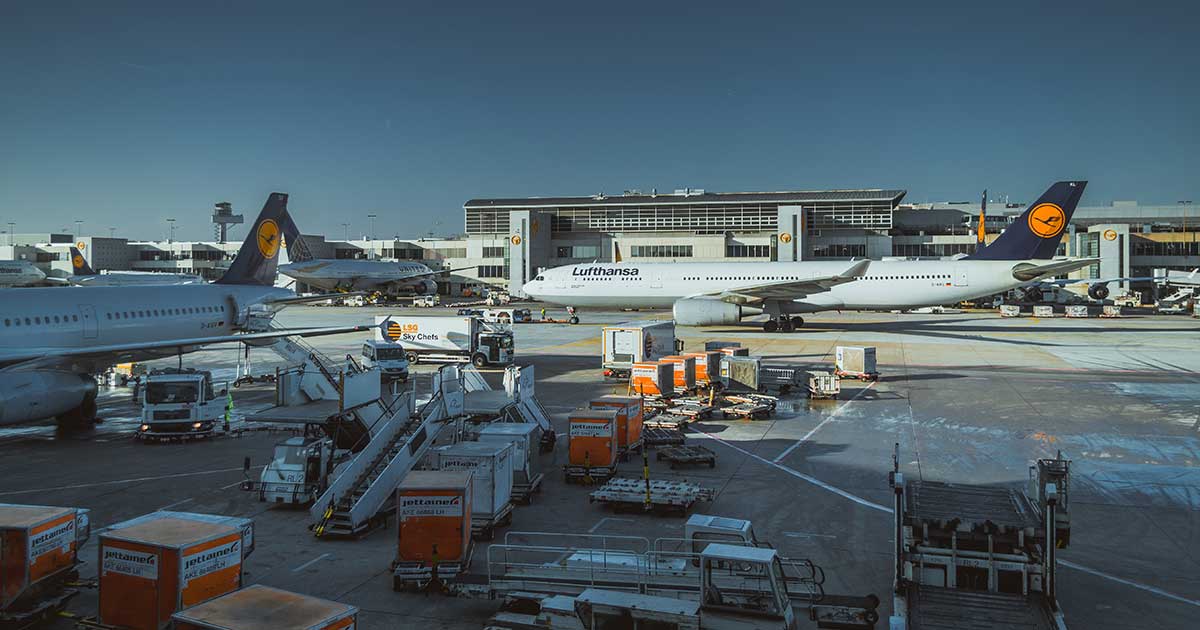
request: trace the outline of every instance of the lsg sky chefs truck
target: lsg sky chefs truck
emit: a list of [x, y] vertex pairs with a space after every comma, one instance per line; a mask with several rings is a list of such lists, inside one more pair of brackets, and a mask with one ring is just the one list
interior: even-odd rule
[[463, 316], [418, 316], [396, 315], [376, 317], [375, 335], [377, 340], [399, 343], [405, 348], [406, 358], [410, 363], [427, 362], [469, 362], [478, 367], [511, 365], [515, 354], [512, 329], [506, 326], [489, 324], [477, 317]]

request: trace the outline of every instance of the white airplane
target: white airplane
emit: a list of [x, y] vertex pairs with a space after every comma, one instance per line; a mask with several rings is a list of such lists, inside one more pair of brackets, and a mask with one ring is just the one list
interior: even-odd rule
[[408, 294], [413, 295], [435, 295], [439, 287], [434, 277], [463, 269], [432, 270], [424, 264], [407, 261], [393, 261], [350, 259], [315, 259], [304, 245], [300, 234], [286, 233], [285, 237], [286, 243], [297, 243], [296, 248], [289, 248], [288, 254], [290, 262], [279, 267], [280, 273], [311, 286], [326, 291], [348, 292], [353, 291], [377, 292], [392, 295]]
[[164, 273], [129, 271], [122, 271], [99, 273], [94, 270], [76, 247], [71, 247], [70, 252], [73, 274], [65, 278], [46, 277], [47, 282], [64, 283], [76, 286], [110, 286], [201, 284], [205, 282], [202, 277], [190, 274]]
[[765, 313], [770, 317], [763, 325], [765, 332], [790, 331], [804, 324], [798, 314], [832, 310], [898, 310], [955, 303], [998, 293], [1044, 278], [1064, 274], [1094, 263], [1097, 259], [1054, 259], [1062, 235], [1087, 184], [1083, 181], [1057, 182], [991, 244], [964, 258], [935, 260], [756, 262], [595, 263], [570, 265], [544, 271], [523, 287], [526, 293], [539, 300], [572, 307], [639, 308], [671, 308], [677, 324], [699, 326], [737, 323], [746, 317]]
[[249, 332], [251, 319], [269, 318], [285, 305], [319, 298], [297, 298], [292, 290], [273, 287], [283, 230], [294, 225], [286, 210], [287, 194], [272, 193], [227, 273], [212, 284], [58, 288], [31, 288], [0, 295], [0, 426], [55, 417], [63, 424], [86, 424], [95, 419], [97, 386], [91, 375], [119, 362], [139, 361], [190, 352], [208, 344], [265, 342], [282, 336], [312, 336], [369, 330], [364, 326], [354, 326]]
[[24, 260], [9, 260], [0, 262], [0, 287], [22, 287], [42, 283], [47, 279], [45, 273], [31, 262]]

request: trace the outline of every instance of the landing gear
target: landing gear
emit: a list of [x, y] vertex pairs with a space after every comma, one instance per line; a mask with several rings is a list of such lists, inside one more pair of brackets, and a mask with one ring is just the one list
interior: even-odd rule
[[579, 323], [579, 319], [576, 313], [577, 313], [576, 308], [572, 306], [567, 306], [566, 310], [569, 316], [568, 320], [569, 324], [574, 325]]
[[92, 428], [96, 423], [97, 406], [95, 394], [90, 394], [84, 398], [79, 406], [63, 415], [58, 418], [58, 422], [59, 426], [65, 429], [79, 430]]
[[779, 328], [779, 321], [774, 319], [770, 319], [763, 323], [763, 328], [764, 332], [771, 333], [776, 332]]
[[792, 332], [802, 327], [804, 323], [803, 318], [798, 316], [792, 317], [783, 316], [777, 319], [770, 319], [763, 323], [763, 330], [769, 333], [778, 332]]

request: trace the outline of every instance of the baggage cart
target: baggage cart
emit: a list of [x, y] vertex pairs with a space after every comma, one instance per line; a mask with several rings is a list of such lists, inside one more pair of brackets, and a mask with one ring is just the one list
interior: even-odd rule
[[1036, 305], [1032, 307], [1032, 316], [1038, 318], [1054, 318], [1054, 311], [1053, 306], [1047, 305]]
[[1103, 318], [1119, 318], [1123, 317], [1122, 307], [1113, 305], [1103, 305], [1100, 317]]
[[351, 605], [317, 598], [257, 584], [222, 596], [173, 615], [176, 630], [353, 630], [356, 626], [358, 609]]
[[833, 373], [826, 371], [811, 371], [807, 373], [808, 386], [807, 384], [808, 396], [811, 399], [836, 399], [840, 393], [840, 379]]
[[634, 478], [613, 478], [589, 495], [589, 501], [606, 504], [616, 510], [634, 510], [684, 513], [696, 503], [702, 501], [711, 501], [715, 493], [710, 489], [685, 481], [650, 480], [647, 491], [647, 480]]
[[878, 380], [879, 376], [876, 361], [876, 349], [872, 347], [837, 346], [835, 352], [835, 374], [840, 378], [856, 378], [864, 382]]
[[660, 461], [667, 460], [671, 468], [675, 469], [681, 466], [698, 465], [706, 465], [710, 468], [715, 468], [716, 454], [711, 450], [703, 446], [676, 445], [660, 449], [656, 455], [656, 459]]
[[685, 443], [685, 435], [682, 430], [677, 428], [655, 427], [647, 427], [645, 431], [644, 437], [647, 447], [656, 447], [674, 445], [681, 445]]
[[1085, 305], [1069, 305], [1065, 307], [1065, 316], [1068, 318], [1089, 318], [1089, 308]]
[[1002, 304], [999, 308], [1000, 317], [1020, 317], [1020, 305]]

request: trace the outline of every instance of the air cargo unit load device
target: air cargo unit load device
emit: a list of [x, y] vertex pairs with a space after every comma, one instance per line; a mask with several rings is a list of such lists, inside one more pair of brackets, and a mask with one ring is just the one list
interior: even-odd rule
[[634, 363], [656, 361], [661, 358], [681, 351], [683, 347], [682, 341], [676, 339], [674, 321], [658, 321], [632, 322], [602, 328], [602, 369], [605, 377], [621, 380], [628, 378]]

